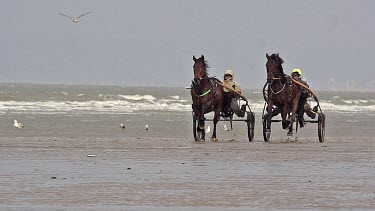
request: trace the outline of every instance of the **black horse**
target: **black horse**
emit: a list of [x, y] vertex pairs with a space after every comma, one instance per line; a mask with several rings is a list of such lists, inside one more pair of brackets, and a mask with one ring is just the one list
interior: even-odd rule
[[[289, 125], [289, 130], [287, 134], [290, 137], [293, 133], [293, 123], [295, 122], [297, 109], [301, 94], [301, 91], [297, 84], [293, 83], [291, 79], [284, 74], [282, 64], [284, 62], [279, 56], [279, 54], [273, 54], [270, 56], [266, 54], [267, 61], [266, 65], [267, 71], [268, 94], [267, 105], [268, 103], [267, 112], [267, 119], [266, 132], [269, 133], [271, 132], [271, 118], [281, 112], [282, 120], [282, 125], [283, 129], [288, 129]], [[290, 124], [287, 120], [287, 116], [291, 111], [291, 115]], [[277, 113], [273, 108], [274, 104], [277, 108]]]
[[[223, 90], [221, 86], [218, 86], [218, 82], [221, 83], [217, 78], [208, 77], [207, 69], [208, 67], [203, 55], [198, 59], [193, 56], [194, 64], [193, 68], [194, 72], [194, 80], [192, 81], [191, 92], [192, 100], [193, 102], [192, 107], [194, 114], [194, 121], [197, 120], [198, 124], [195, 132], [194, 128], [194, 137], [196, 141], [205, 141], [205, 119], [204, 114], [214, 111], [214, 120], [213, 118], [214, 127], [212, 136], [211, 141], [217, 141], [216, 134], [216, 125], [219, 120], [220, 116], [220, 112], [222, 108], [223, 98]], [[196, 132], [198, 132], [198, 136], [197, 138]]]

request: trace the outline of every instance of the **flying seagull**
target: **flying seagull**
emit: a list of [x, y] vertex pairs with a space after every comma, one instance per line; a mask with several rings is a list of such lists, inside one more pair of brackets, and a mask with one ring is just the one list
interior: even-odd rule
[[14, 120], [14, 127], [19, 128], [23, 128], [24, 126], [20, 123], [16, 121], [18, 120]]
[[90, 14], [92, 12], [89, 12], [85, 13], [75, 18], [72, 17], [61, 13], [58, 13], [61, 15], [69, 18], [72, 19], [73, 22], [76, 23], [78, 22], [78, 19], [87, 14]]

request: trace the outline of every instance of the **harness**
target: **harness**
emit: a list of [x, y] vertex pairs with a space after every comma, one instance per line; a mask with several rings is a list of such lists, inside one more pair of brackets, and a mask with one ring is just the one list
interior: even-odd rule
[[191, 86], [192, 92], [195, 97], [203, 97], [207, 95], [211, 92], [212, 92], [214, 97], [215, 96], [217, 95], [217, 92], [215, 88], [217, 87], [217, 85], [216, 81], [214, 82], [213, 78], [208, 78], [208, 79], [211, 83], [211, 89], [206, 90], [204, 93], [200, 94], [198, 94], [196, 93], [194, 88], [196, 85], [193, 79]]
[[[269, 86], [269, 88], [274, 95], [277, 95], [281, 93], [284, 89], [286, 85], [286, 83], [284, 83], [282, 89], [276, 92], [273, 90], [271, 86]], [[271, 80], [281, 80], [281, 78], [274, 78]], [[270, 84], [272, 83], [267, 83]]]

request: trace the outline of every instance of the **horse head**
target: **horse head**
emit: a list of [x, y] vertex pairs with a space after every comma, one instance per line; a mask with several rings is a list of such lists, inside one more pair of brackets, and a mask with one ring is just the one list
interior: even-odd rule
[[270, 56], [266, 52], [267, 63], [266, 61], [267, 77], [267, 82], [272, 84], [273, 80], [278, 79], [282, 81], [283, 82], [285, 82], [285, 76], [284, 74], [282, 65], [284, 61], [282, 60], [284, 59], [280, 58], [278, 52], [276, 55], [275, 53]]
[[208, 77], [207, 72], [208, 65], [207, 64], [205, 60], [203, 55], [199, 58], [197, 59], [193, 54], [194, 66], [193, 64], [194, 78], [194, 82], [198, 84], [199, 84], [200, 80]]

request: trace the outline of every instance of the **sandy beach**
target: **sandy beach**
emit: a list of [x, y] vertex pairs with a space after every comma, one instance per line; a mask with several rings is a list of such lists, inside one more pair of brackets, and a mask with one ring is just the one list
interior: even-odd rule
[[290, 139], [275, 139], [268, 143], [263, 142], [258, 136], [251, 144], [246, 139], [242, 140], [198, 143], [189, 138], [140, 138], [136, 137], [118, 138], [92, 137], [88, 138], [62, 137], [2, 137], [0, 145], [0, 209], [13, 210], [80, 210], [84, 209], [111, 210], [187, 210], [206, 210], [313, 209], [375, 209], [375, 138], [335, 138], [326, 137], [326, 142], [322, 143], [310, 138], [301, 138], [297, 141]]

